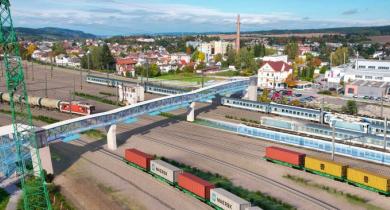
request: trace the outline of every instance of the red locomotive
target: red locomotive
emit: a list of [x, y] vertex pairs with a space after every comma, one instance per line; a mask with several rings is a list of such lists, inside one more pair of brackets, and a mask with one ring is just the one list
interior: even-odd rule
[[89, 115], [93, 113], [96, 107], [90, 104], [77, 101], [67, 102], [61, 101], [60, 104], [60, 112], [71, 113], [73, 113], [83, 115]]

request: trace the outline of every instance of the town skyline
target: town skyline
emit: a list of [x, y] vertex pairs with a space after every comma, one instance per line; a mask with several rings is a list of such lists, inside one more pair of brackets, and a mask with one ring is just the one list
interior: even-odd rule
[[[217, 1], [176, 1], [154, 0], [142, 1], [112, 0], [98, 3], [89, 0], [77, 1], [67, 1], [61, 0], [54, 2], [43, 0], [37, 0], [26, 2], [20, 1], [13, 3], [15, 26], [36, 28], [47, 27], [59, 27], [82, 31], [99, 35], [122, 35], [179, 32], [191, 32], [195, 33], [214, 32], [231, 32], [235, 31], [236, 14], [241, 14], [242, 31], [255, 31], [279, 29], [310, 29], [357, 26], [373, 26], [390, 25], [390, 15], [385, 11], [390, 5], [389, 1], [378, 1], [374, 4], [370, 4], [368, 0], [362, 0], [351, 2], [324, 1], [320, 2], [307, 2], [300, 0], [290, 1], [286, 3], [281, 1], [261, 2], [251, 0], [243, 2], [224, 1], [224, 5]], [[337, 3], [337, 8], [329, 6]]]

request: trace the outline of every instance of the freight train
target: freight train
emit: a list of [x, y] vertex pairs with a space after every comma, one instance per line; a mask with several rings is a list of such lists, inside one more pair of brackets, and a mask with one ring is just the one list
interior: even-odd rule
[[304, 170], [308, 172], [331, 178], [339, 181], [346, 182], [353, 185], [369, 190], [373, 191], [386, 196], [390, 196], [390, 177], [384, 176], [360, 169], [348, 166], [348, 165], [328, 160], [321, 159], [316, 157], [308, 156], [306, 154], [293, 151], [277, 147], [272, 146], [266, 148], [266, 153], [264, 158], [268, 161], [276, 163], [298, 169]]
[[133, 148], [125, 150], [124, 161], [128, 164], [143, 171], [164, 182], [206, 203], [212, 207], [219, 210], [259, 210], [259, 207], [252, 207], [251, 203], [221, 188], [217, 188], [212, 184], [198, 177], [186, 172], [162, 160], [154, 159], [154, 156], [147, 154]]
[[[93, 113], [96, 107], [92, 105], [87, 103], [77, 101], [73, 101], [69, 102], [56, 99], [45, 98], [41, 97], [28, 96], [28, 103], [33, 107], [45, 108], [55, 110], [66, 113], [72, 113], [82, 115], [89, 115]], [[6, 93], [0, 92], [0, 102], [2, 103], [6, 102], [9, 103], [10, 101], [10, 97], [8, 93]], [[14, 96], [15, 100], [16, 101], [20, 101], [17, 99], [21, 96], [16, 95]]]
[[[221, 100], [221, 104], [225, 106], [244, 109], [249, 110], [271, 114], [305, 120], [312, 121], [319, 123], [329, 124], [334, 123], [333, 125], [338, 129], [357, 132], [367, 134], [379, 134], [383, 133], [384, 129], [384, 121], [379, 119], [375, 119], [366, 117], [351, 117], [347, 115], [337, 114], [314, 109], [305, 108], [293, 106], [274, 103], [267, 103], [251, 101], [247, 100], [224, 97]], [[387, 131], [390, 132], [390, 120], [387, 124]]]

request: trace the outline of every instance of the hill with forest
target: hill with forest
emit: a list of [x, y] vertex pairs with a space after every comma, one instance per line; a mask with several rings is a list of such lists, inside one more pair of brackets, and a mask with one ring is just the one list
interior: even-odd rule
[[16, 27], [15, 30], [19, 39], [30, 40], [59, 40], [72, 39], [70, 40], [85, 39], [96, 38], [96, 36], [92, 34], [86, 33], [82, 31], [51, 27], [39, 28], [36, 29], [32, 28], [20, 27]]

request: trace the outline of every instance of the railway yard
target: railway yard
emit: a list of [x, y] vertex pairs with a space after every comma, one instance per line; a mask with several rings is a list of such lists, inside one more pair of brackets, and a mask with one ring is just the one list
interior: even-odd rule
[[[117, 128], [118, 149], [110, 152], [106, 146], [106, 139], [82, 135], [81, 139], [66, 143], [58, 141], [51, 144], [52, 155], [56, 184], [60, 185], [63, 194], [79, 209], [212, 209], [209, 206], [156, 179], [122, 162], [125, 149], [135, 148], [150, 154], [161, 156], [207, 171], [223, 175], [235, 184], [252, 191], [260, 191], [300, 209], [390, 209], [390, 198], [350, 185], [323, 177], [268, 162], [262, 159], [267, 146], [278, 146], [329, 160], [329, 154], [274, 143], [242, 136], [192, 123], [186, 122], [179, 117], [169, 118], [170, 117], [144, 115], [133, 124], [119, 124]], [[119, 107], [118, 106], [78, 97], [73, 98], [70, 92], [84, 92], [114, 101], [117, 101], [116, 88], [85, 83], [85, 79], [81, 88], [79, 72], [57, 68], [50, 79], [50, 67], [34, 64], [35, 77], [33, 82], [30, 69], [27, 82], [30, 95], [67, 100], [81, 100], [95, 105], [97, 113]], [[198, 117], [202, 117], [237, 123], [240, 121], [226, 118], [226, 116], [234, 116], [258, 121], [268, 114], [226, 107], [197, 103], [196, 110]], [[336, 155], [336, 161], [389, 176], [390, 167]], [[344, 196], [286, 178], [287, 175], [302, 178], [319, 186], [323, 186], [365, 199], [359, 203]], [[41, 108], [32, 108], [33, 116], [44, 115], [60, 120], [74, 118], [79, 116]], [[0, 112], [0, 126], [8, 125], [11, 121], [9, 114]], [[175, 115], [184, 117], [185, 109], [170, 112]], [[146, 100], [158, 97], [158, 95], [145, 94]], [[35, 119], [35, 125], [42, 126], [47, 123]], [[0, 104], [0, 110], [8, 110], [8, 105]], [[44, 75], [48, 76], [47, 89]], [[1, 85], [0, 91], [4, 91], [4, 85]]]

